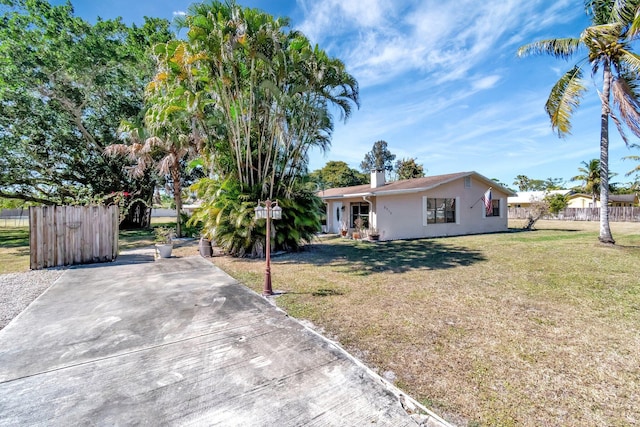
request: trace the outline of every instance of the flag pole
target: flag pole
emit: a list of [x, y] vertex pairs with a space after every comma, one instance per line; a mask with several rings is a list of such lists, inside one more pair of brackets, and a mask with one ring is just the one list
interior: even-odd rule
[[471, 209], [480, 201], [484, 199], [486, 192], [492, 190], [492, 187], [489, 187], [488, 190], [485, 191], [482, 196], [471, 205], [470, 208]]

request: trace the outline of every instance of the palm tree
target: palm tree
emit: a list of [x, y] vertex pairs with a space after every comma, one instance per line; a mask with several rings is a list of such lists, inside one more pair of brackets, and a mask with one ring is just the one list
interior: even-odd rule
[[580, 174], [571, 178], [571, 181], [579, 181], [583, 182], [583, 190], [592, 196], [592, 203], [595, 208], [597, 197], [601, 190], [601, 177], [600, 159], [593, 159], [589, 162], [585, 161], [581, 162], [584, 166], [578, 168]]
[[182, 207], [182, 184], [183, 176], [181, 163], [186, 156], [193, 151], [188, 143], [184, 143], [185, 136], [177, 136], [167, 133], [164, 139], [157, 136], [149, 136], [145, 127], [141, 125], [136, 125], [129, 122], [123, 122], [119, 129], [119, 136], [125, 143], [109, 145], [104, 151], [106, 155], [111, 156], [120, 155], [127, 156], [134, 164], [128, 168], [130, 174], [135, 178], [143, 176], [148, 169], [154, 166], [160, 174], [168, 178], [171, 183], [176, 209], [176, 235], [180, 238], [182, 234], [180, 218]]
[[592, 77], [602, 76], [602, 87], [599, 94], [601, 100], [600, 165], [600, 193], [601, 207], [599, 240], [604, 243], [615, 244], [609, 225], [608, 204], [609, 197], [608, 170], [609, 142], [609, 117], [613, 120], [624, 141], [629, 144], [622, 125], [624, 124], [634, 134], [640, 138], [640, 103], [636, 89], [637, 76], [640, 71], [640, 58], [632, 52], [632, 42], [638, 38], [640, 26], [640, 0], [585, 0], [585, 10], [591, 21], [592, 25], [586, 28], [578, 38], [549, 39], [535, 42], [521, 47], [518, 51], [519, 57], [531, 54], [548, 54], [561, 59], [568, 59], [577, 53], [586, 51], [586, 55], [571, 69], [564, 74], [552, 89], [545, 108], [551, 120], [552, 127], [561, 138], [570, 133], [571, 128], [570, 121], [572, 113], [579, 106], [583, 93], [588, 89], [583, 80], [583, 66], [590, 64]]
[[286, 31], [288, 19], [275, 18], [258, 10], [238, 7], [233, 0], [223, 2], [215, 1], [193, 4], [178, 24], [188, 30], [186, 39], [169, 62], [170, 67], [157, 75], [158, 82], [179, 68], [190, 68], [189, 72], [182, 73], [185, 83], [175, 98], [197, 99], [201, 110], [193, 116], [206, 139], [201, 151], [210, 176], [195, 187], [203, 201], [198, 217], [203, 217], [204, 225], [216, 240], [232, 253], [256, 252], [256, 236], [260, 232], [252, 223], [253, 208], [259, 199], [278, 199], [285, 215], [297, 215], [287, 221], [279, 221], [274, 227], [289, 227], [276, 235], [292, 239], [279, 247], [295, 247], [297, 243], [310, 237], [320, 226], [318, 200], [312, 193], [303, 190], [303, 177], [307, 175], [308, 155], [311, 148], [328, 149], [333, 128], [333, 111], [345, 120], [350, 116], [352, 106], [359, 103], [358, 85], [340, 60], [330, 57], [298, 31]]
[[296, 178], [305, 173], [309, 150], [313, 146], [325, 151], [329, 146], [333, 123], [329, 108], [335, 107], [342, 118], [349, 118], [352, 104], [358, 105], [358, 82], [346, 72], [344, 64], [310, 43], [304, 35], [295, 31], [285, 31], [289, 21], [285, 18], [275, 18], [255, 9], [241, 8], [231, 1], [225, 3], [214, 1], [192, 5], [184, 18], [177, 22], [188, 29], [187, 54], [199, 59], [194, 61], [202, 83], [196, 93], [211, 97], [207, 102], [207, 120], [217, 123], [221, 131], [216, 140], [222, 143], [210, 152], [217, 160], [223, 176], [233, 174], [244, 190], [257, 186], [262, 187], [260, 198], [271, 198], [280, 186], [285, 193], [291, 193]]

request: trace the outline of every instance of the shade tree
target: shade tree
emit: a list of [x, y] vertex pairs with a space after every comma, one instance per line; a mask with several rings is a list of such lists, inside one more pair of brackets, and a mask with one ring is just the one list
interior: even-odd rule
[[322, 168], [314, 171], [309, 174], [309, 179], [314, 183], [317, 190], [323, 190], [329, 188], [345, 187], [366, 184], [369, 180], [369, 175], [362, 173], [355, 169], [350, 168], [346, 162], [342, 161], [330, 161]]
[[546, 191], [551, 190], [562, 189], [564, 185], [564, 182], [562, 178], [552, 178], [550, 177], [544, 180], [531, 178], [525, 175], [517, 175], [513, 183], [513, 185], [517, 187], [519, 191]]
[[[153, 178], [150, 174], [134, 179], [123, 171], [123, 160], [103, 157], [103, 148], [117, 141], [116, 131], [122, 119], [132, 120], [142, 116], [144, 87], [153, 72], [153, 62], [148, 53], [149, 46], [171, 37], [167, 20], [147, 18], [142, 26], [127, 26], [120, 20], [99, 20], [91, 24], [76, 16], [70, 3], [55, 7], [42, 0], [4, 0], [0, 28], [0, 55], [3, 59], [0, 68], [0, 196], [47, 204], [79, 204], [124, 192], [149, 201], [153, 192]], [[138, 215], [137, 225], [142, 225], [147, 217]]]
[[374, 143], [371, 151], [366, 153], [364, 159], [360, 164], [361, 171], [364, 173], [369, 173], [373, 171], [385, 171], [389, 174], [394, 168], [393, 160], [394, 162], [396, 155], [391, 153], [388, 147], [388, 143], [382, 139]]
[[401, 180], [405, 179], [420, 178], [425, 176], [425, 171], [423, 165], [417, 164], [415, 158], [403, 158], [397, 161], [394, 168], [398, 179]]

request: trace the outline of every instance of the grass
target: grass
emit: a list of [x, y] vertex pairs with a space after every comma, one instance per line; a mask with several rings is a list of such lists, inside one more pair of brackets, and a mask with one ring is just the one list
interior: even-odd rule
[[21, 271], [25, 271], [29, 269], [30, 262], [29, 253], [29, 227], [9, 227], [0, 227], [0, 274]]
[[[358, 242], [339, 238], [319, 240], [302, 252], [272, 258], [273, 288], [287, 291], [276, 302], [293, 316], [311, 321], [320, 329], [379, 372], [393, 371], [398, 386], [457, 425], [568, 425], [640, 425], [640, 338], [640, 286], [636, 267], [640, 258], [640, 223], [611, 223], [616, 247], [597, 244], [598, 224], [585, 222], [540, 222], [537, 231], [378, 243]], [[29, 269], [28, 227], [6, 227], [0, 229], [0, 273]], [[252, 288], [260, 292], [264, 276], [264, 261], [216, 257], [212, 261]], [[153, 231], [122, 231], [120, 249], [152, 245]], [[197, 254], [197, 244], [182, 248], [186, 254]]]
[[[0, 274], [15, 272], [28, 271], [30, 264], [29, 239], [29, 226], [7, 224], [7, 226], [0, 226]], [[119, 237], [119, 249], [123, 250], [153, 245], [154, 241], [154, 234], [152, 229], [142, 229], [140, 230], [121, 230]], [[152, 218], [152, 227], [170, 227], [175, 226], [175, 219], [169, 218]]]
[[[393, 371], [398, 385], [449, 420], [460, 425], [622, 425], [640, 424], [640, 363], [640, 286], [636, 269], [640, 253], [640, 223], [611, 223], [617, 246], [611, 247], [597, 243], [598, 223], [539, 222], [537, 231], [378, 243], [358, 242], [339, 238], [317, 241], [302, 252], [272, 258], [273, 287], [287, 292], [276, 300], [290, 315], [308, 320], [380, 372]], [[264, 275], [264, 261], [218, 257], [213, 262], [255, 290], [260, 292]]]

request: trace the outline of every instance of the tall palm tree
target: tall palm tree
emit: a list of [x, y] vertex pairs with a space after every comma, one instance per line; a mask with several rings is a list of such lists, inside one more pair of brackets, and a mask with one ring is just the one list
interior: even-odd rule
[[581, 162], [583, 166], [578, 168], [580, 174], [571, 178], [571, 181], [581, 181], [583, 184], [583, 190], [592, 196], [592, 203], [595, 208], [597, 197], [601, 190], [601, 176], [600, 159], [593, 159], [588, 162], [586, 161]]
[[634, 134], [640, 138], [640, 102], [636, 89], [637, 78], [640, 71], [640, 58], [632, 50], [632, 43], [638, 38], [640, 26], [640, 0], [585, 0], [585, 10], [591, 21], [591, 25], [585, 29], [578, 38], [563, 38], [538, 41], [521, 47], [518, 51], [519, 56], [534, 54], [548, 54], [561, 59], [568, 59], [580, 52], [587, 53], [574, 66], [562, 76], [552, 89], [545, 107], [553, 127], [561, 138], [570, 133], [571, 127], [570, 121], [572, 113], [579, 105], [583, 94], [587, 89], [583, 77], [583, 67], [590, 64], [592, 77], [602, 76], [602, 85], [599, 94], [601, 100], [600, 167], [600, 193], [601, 207], [599, 240], [604, 243], [615, 244], [609, 225], [608, 205], [609, 195], [608, 172], [609, 140], [609, 117], [613, 120], [624, 141], [629, 144], [622, 125], [624, 124]]

